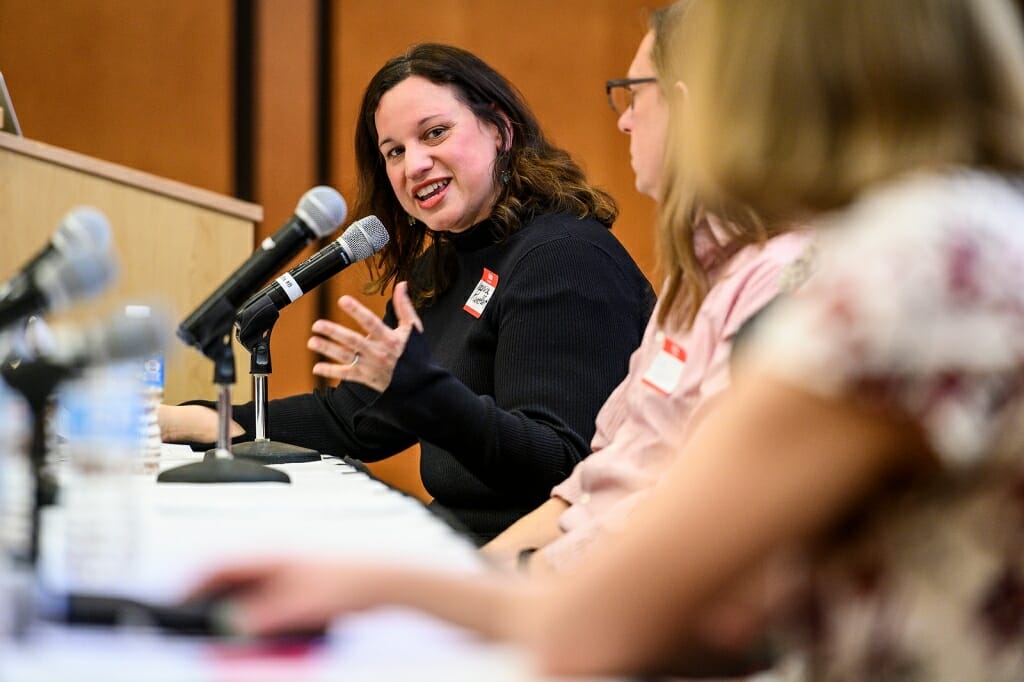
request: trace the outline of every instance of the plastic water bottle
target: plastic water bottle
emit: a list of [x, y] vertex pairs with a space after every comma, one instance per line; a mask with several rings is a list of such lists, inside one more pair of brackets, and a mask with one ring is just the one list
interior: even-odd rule
[[64, 508], [66, 578], [70, 590], [86, 593], [115, 591], [131, 575], [138, 542], [139, 507], [131, 478], [143, 443], [139, 427], [143, 409], [142, 395], [134, 368], [126, 364], [93, 369], [80, 379], [67, 385], [61, 395], [68, 474], [61, 488], [61, 502]]
[[[165, 383], [164, 358], [162, 354], [156, 353], [142, 359], [138, 374], [143, 396], [143, 408], [140, 423], [142, 432], [141, 469], [147, 473], [155, 473], [159, 468], [159, 460], [162, 442], [158, 418], [158, 408], [163, 401]], [[126, 317], [150, 317], [152, 313], [148, 306], [138, 305], [130, 305], [125, 308]]]

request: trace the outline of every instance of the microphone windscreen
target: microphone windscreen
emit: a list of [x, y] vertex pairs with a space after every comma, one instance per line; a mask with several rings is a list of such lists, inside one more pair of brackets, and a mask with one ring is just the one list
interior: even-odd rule
[[334, 188], [327, 186], [318, 186], [309, 190], [302, 196], [296, 209], [295, 213], [315, 234], [317, 238], [326, 237], [334, 233], [347, 217], [347, 205], [344, 199]]
[[165, 314], [151, 312], [148, 317], [136, 317], [123, 314], [117, 314], [102, 322], [79, 327], [68, 327], [55, 330], [57, 339], [54, 352], [49, 356], [54, 360], [76, 366], [91, 366], [147, 356], [165, 350], [171, 335], [171, 322]]
[[34, 274], [34, 283], [45, 296], [51, 310], [56, 310], [62, 308], [72, 301], [97, 295], [103, 292], [116, 278], [117, 268], [112, 255], [104, 251], [82, 250], [40, 263]]
[[60, 253], [70, 253], [82, 250], [108, 251], [111, 243], [111, 228], [105, 216], [95, 208], [84, 206], [74, 208], [64, 216], [52, 240], [54, 246]]
[[363, 218], [350, 225], [338, 240], [343, 243], [351, 257], [352, 262], [360, 261], [380, 251], [389, 242], [389, 234], [380, 219], [372, 215]]
[[148, 317], [116, 316], [104, 326], [100, 342], [96, 344], [94, 357], [98, 360], [112, 361], [140, 357], [159, 352], [165, 349], [171, 336], [171, 323], [169, 318], [165, 315], [151, 311]]

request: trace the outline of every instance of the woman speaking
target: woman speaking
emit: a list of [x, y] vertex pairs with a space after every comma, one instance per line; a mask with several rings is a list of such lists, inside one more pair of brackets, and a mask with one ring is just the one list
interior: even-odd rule
[[[421, 447], [421, 475], [427, 491], [483, 543], [541, 502], [588, 452], [598, 409], [627, 372], [629, 356], [638, 345], [655, 298], [648, 282], [609, 228], [618, 212], [610, 196], [589, 184], [580, 168], [566, 153], [550, 144], [519, 94], [502, 76], [471, 53], [446, 45], [422, 44], [384, 64], [364, 93], [355, 139], [359, 186], [356, 215], [377, 214], [388, 228], [392, 238], [378, 258], [377, 292], [396, 284], [383, 321], [351, 297], [341, 297], [339, 307], [359, 324], [358, 331], [327, 320], [316, 321], [308, 347], [324, 356], [313, 372], [340, 382], [329, 390], [270, 401], [269, 438], [369, 462], [388, 457], [418, 442]], [[216, 416], [206, 404], [162, 408], [161, 429], [167, 441], [213, 441]], [[254, 417], [252, 405], [234, 407], [235, 435], [252, 436]]]

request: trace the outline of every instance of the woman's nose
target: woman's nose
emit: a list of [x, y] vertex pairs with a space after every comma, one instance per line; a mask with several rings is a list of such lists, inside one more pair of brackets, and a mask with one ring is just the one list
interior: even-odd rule
[[418, 146], [406, 148], [405, 160], [407, 177], [412, 178], [419, 178], [432, 168], [433, 164], [433, 158], [429, 149]]

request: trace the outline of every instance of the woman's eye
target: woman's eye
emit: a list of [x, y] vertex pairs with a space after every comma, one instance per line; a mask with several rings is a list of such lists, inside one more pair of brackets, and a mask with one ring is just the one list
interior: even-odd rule
[[404, 149], [401, 147], [394, 147], [383, 152], [386, 159], [394, 159], [399, 157], [403, 153]]
[[439, 126], [430, 129], [425, 133], [424, 137], [429, 140], [433, 140], [442, 137], [447, 130], [448, 129], [444, 127]]

